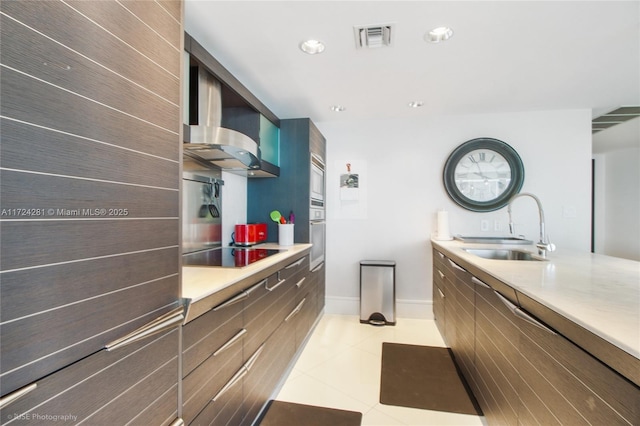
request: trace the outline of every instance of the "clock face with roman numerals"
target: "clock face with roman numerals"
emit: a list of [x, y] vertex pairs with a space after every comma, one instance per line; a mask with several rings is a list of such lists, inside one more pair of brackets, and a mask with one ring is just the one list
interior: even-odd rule
[[519, 192], [524, 180], [524, 168], [520, 157], [512, 147], [501, 141], [490, 138], [478, 138], [466, 142], [454, 150], [446, 162], [443, 175], [445, 187], [451, 199], [466, 209], [477, 211], [489, 211], [496, 210], [506, 205], [511, 197]]

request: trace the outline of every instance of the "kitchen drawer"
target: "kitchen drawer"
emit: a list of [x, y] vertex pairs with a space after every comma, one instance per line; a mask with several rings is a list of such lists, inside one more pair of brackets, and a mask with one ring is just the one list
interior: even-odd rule
[[[183, 377], [185, 377], [243, 329], [243, 306], [242, 299], [235, 303], [232, 298], [201, 316], [183, 326]], [[239, 341], [240, 347], [243, 341]]]
[[17, 425], [26, 423], [36, 425], [50, 425], [66, 416], [64, 421], [97, 425], [112, 424], [142, 424], [169, 425], [177, 418], [179, 331], [177, 327], [172, 330], [111, 351], [102, 350], [36, 382], [37, 387], [28, 394], [3, 408], [0, 414], [0, 423], [4, 425]]
[[273, 395], [274, 390], [282, 378], [295, 352], [295, 343], [292, 337], [295, 332], [295, 324], [291, 322], [283, 322], [265, 343], [261, 354], [245, 378], [244, 387], [244, 403], [245, 417], [241, 425], [251, 425], [258, 416], [265, 405]]
[[240, 425], [244, 416], [243, 403], [243, 379], [241, 379], [214, 400], [209, 401], [205, 408], [199, 413], [195, 419], [188, 424], [196, 426], [233, 426]]
[[519, 322], [509, 309], [492, 288], [481, 282], [476, 285], [475, 369], [467, 380], [489, 424], [510, 425], [516, 425], [519, 413], [521, 409], [519, 400], [517, 396], [522, 384], [518, 369], [521, 359], [518, 347], [520, 336]]
[[183, 380], [183, 418], [186, 424], [190, 424], [193, 419], [203, 410], [212, 399], [232, 378], [243, 365], [243, 353], [242, 338], [230, 345], [219, 353], [212, 355], [208, 358], [188, 375]]
[[316, 318], [317, 295], [314, 291], [310, 291], [305, 296], [296, 306], [299, 311], [292, 317], [288, 320], [294, 322], [295, 326], [295, 335], [296, 351], [304, 341], [314, 323]]
[[323, 262], [315, 268], [309, 272], [310, 278], [316, 285], [317, 293], [317, 307], [316, 312], [318, 316], [323, 310], [325, 305], [326, 286], [325, 269], [325, 263]]
[[571, 424], [618, 425], [640, 424], [640, 389], [561, 335], [519, 319], [522, 335], [520, 341], [520, 350], [523, 360], [518, 369], [524, 383], [519, 393], [524, 408], [520, 414], [520, 424], [567, 425]]
[[309, 271], [309, 256], [307, 255], [292, 262], [283, 268], [279, 272], [279, 280], [287, 280], [291, 279], [296, 276], [300, 273]]
[[248, 289], [249, 297], [245, 300], [244, 323], [248, 333], [245, 342], [245, 355], [254, 353], [268, 338], [284, 320], [293, 307], [296, 287], [294, 280], [278, 280], [278, 272]]

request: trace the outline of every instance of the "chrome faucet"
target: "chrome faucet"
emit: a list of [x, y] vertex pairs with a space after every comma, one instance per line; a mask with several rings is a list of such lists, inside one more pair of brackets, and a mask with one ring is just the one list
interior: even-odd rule
[[537, 205], [540, 219], [540, 232], [539, 241], [536, 245], [539, 255], [545, 257], [547, 252], [555, 251], [556, 247], [554, 244], [550, 242], [545, 232], [545, 221], [543, 209], [539, 198], [532, 194], [523, 192], [513, 196], [509, 201], [507, 209], [509, 217], [509, 229], [511, 234], [515, 235], [511, 206], [515, 199], [522, 196], [528, 196], [534, 199]]

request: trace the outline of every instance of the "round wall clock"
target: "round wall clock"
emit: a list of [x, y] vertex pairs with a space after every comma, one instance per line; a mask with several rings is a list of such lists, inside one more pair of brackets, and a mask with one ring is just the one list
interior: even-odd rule
[[457, 147], [451, 154], [445, 163], [443, 177], [445, 189], [452, 200], [461, 206], [469, 210], [481, 212], [493, 211], [505, 206], [512, 197], [520, 191], [524, 181], [524, 167], [521, 159], [515, 150], [507, 144], [499, 140], [491, 138], [477, 138], [468, 141]]

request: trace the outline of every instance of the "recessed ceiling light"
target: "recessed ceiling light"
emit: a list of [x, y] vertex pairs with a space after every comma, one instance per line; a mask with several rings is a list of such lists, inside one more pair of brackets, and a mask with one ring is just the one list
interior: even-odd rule
[[341, 105], [334, 105], [330, 107], [331, 110], [335, 112], [341, 112], [346, 110], [346, 107], [345, 107]]
[[424, 105], [423, 101], [413, 101], [408, 103], [408, 106], [414, 108], [418, 108]]
[[448, 27], [438, 27], [426, 33], [424, 37], [425, 40], [432, 43], [438, 43], [447, 40], [453, 36], [453, 30]]
[[326, 46], [320, 41], [316, 40], [306, 40], [299, 45], [300, 49], [304, 52], [311, 55], [323, 52]]

